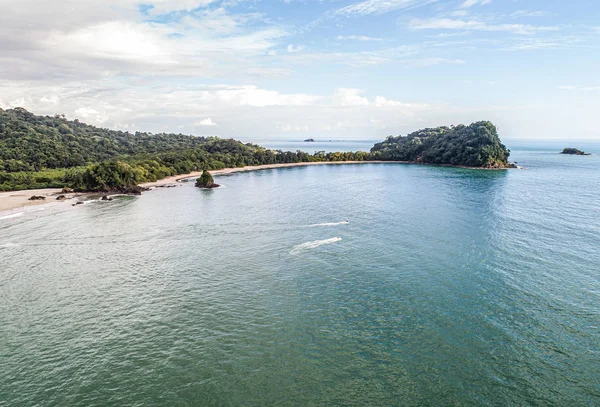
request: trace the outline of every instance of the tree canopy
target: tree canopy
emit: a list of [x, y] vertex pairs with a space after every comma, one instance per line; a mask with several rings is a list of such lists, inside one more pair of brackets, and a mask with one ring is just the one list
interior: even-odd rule
[[414, 132], [406, 136], [388, 137], [385, 141], [376, 144], [371, 150], [371, 158], [377, 160], [407, 161], [434, 164], [441, 164], [472, 167], [495, 168], [503, 168], [511, 166], [508, 161], [510, 152], [501, 142], [498, 136], [496, 127], [490, 121], [480, 121], [467, 126], [463, 125], [447, 127], [428, 128]]

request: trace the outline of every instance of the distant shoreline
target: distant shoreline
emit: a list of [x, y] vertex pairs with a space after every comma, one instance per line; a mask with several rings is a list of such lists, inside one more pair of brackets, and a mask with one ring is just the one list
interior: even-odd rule
[[[65, 204], [65, 202], [74, 202], [70, 199], [82, 196], [96, 195], [99, 193], [86, 193], [66, 194], [68, 199], [65, 201], [56, 201], [56, 196], [60, 194], [61, 188], [46, 188], [44, 189], [9, 191], [4, 191], [0, 192], [0, 218], [12, 215], [11, 211], [33, 206]], [[411, 165], [425, 165], [480, 170], [505, 170], [511, 168], [487, 168], [459, 166], [444, 164], [433, 164], [410, 161], [338, 161], [334, 162], [310, 162], [267, 164], [263, 165], [228, 168], [210, 171], [212, 175], [224, 175], [242, 172], [246, 172], [281, 168], [300, 167], [320, 165], [339, 165], [362, 164], [388, 164]], [[176, 183], [186, 179], [198, 177], [203, 173], [199, 171], [167, 177], [153, 182], [148, 182], [140, 184], [141, 187], [148, 188]], [[32, 195], [45, 196], [47, 200], [28, 201]]]

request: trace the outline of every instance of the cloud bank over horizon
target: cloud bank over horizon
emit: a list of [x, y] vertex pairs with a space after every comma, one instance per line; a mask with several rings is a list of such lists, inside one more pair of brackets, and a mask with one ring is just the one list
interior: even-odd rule
[[559, 6], [538, 0], [511, 2], [484, 0], [347, 0], [311, 2], [296, 0], [57, 0], [0, 0], [0, 108], [23, 107], [37, 114], [61, 114], [95, 125], [131, 131], [172, 132], [240, 138], [303, 138], [307, 135], [339, 138], [376, 139], [425, 127], [492, 120], [499, 126], [502, 137], [518, 139], [553, 138], [600, 139], [600, 127], [593, 118], [600, 107], [599, 54], [600, 31], [593, 20], [600, 7], [581, 0]]

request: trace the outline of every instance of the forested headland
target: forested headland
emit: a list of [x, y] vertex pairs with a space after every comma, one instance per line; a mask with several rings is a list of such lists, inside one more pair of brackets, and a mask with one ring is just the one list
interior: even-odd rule
[[189, 173], [194, 171], [282, 163], [357, 161], [403, 161], [476, 167], [507, 168], [509, 152], [499, 140], [495, 127], [489, 122], [478, 122], [469, 126], [443, 127], [421, 130], [404, 137], [388, 137], [384, 142], [376, 144], [369, 152], [316, 152], [312, 154], [301, 151], [293, 152], [267, 149], [254, 144], [213, 137], [198, 137], [180, 134], [125, 132], [95, 127], [76, 120], [68, 120], [63, 116], [39, 116], [20, 108], [0, 110], [0, 190], [11, 190], [53, 187], [67, 187], [82, 191], [113, 191], [146, 182], [151, 182], [170, 176]]
[[412, 133], [406, 136], [388, 137], [385, 141], [376, 144], [371, 150], [371, 159], [376, 160], [407, 161], [429, 164], [461, 166], [483, 168], [510, 168], [514, 166], [507, 161], [511, 153], [500, 140], [495, 126], [490, 121], [480, 121], [467, 126], [462, 125], [447, 127], [427, 128]]

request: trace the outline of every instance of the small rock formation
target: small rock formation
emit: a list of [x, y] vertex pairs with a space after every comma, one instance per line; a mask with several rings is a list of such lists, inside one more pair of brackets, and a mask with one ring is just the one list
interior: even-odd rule
[[151, 190], [149, 188], [145, 188], [137, 185], [133, 185], [131, 186], [125, 187], [109, 191], [103, 191], [105, 192], [109, 192], [121, 194], [132, 195], [141, 195], [143, 191], [147, 191]]
[[66, 199], [66, 196], [64, 195], [61, 195], [57, 196], [56, 200], [57, 200], [61, 201]]
[[35, 196], [31, 196], [28, 200], [32, 201], [39, 200], [44, 200], [47, 198], [44, 196], [37, 196], [33, 195]]
[[62, 195], [63, 194], [71, 193], [74, 191], [71, 188], [65, 187], [61, 190]]
[[215, 188], [219, 187], [219, 185], [214, 183], [214, 180], [210, 173], [206, 170], [204, 170], [202, 174], [197, 180], [195, 186], [199, 188], [206, 188], [208, 189]]
[[106, 195], [102, 196], [101, 200], [104, 201], [112, 201], [113, 199], [113, 198]]
[[83, 201], [79, 201], [74, 204], [72, 204], [72, 206], [81, 205], [85, 203]]
[[592, 155], [575, 148], [566, 148], [559, 154], [576, 155]]
[[315, 139], [311, 138], [304, 140], [304, 142], [315, 142]]

